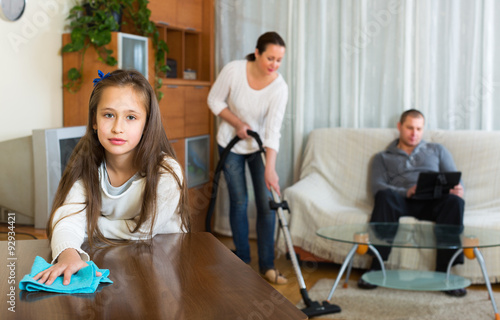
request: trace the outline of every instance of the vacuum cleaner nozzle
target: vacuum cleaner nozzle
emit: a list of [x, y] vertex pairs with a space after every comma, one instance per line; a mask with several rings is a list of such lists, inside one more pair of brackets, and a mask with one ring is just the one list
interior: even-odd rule
[[321, 305], [318, 301], [313, 301], [315, 302], [312, 302], [311, 306], [301, 309], [301, 311], [311, 318], [312, 317], [328, 314], [337, 313], [341, 311], [341, 308], [338, 306], [330, 303], [326, 301], [323, 301]]
[[316, 301], [312, 301], [309, 297], [306, 288], [300, 290], [303, 298], [304, 303], [306, 304], [306, 308], [301, 309], [301, 311], [311, 318], [312, 317], [329, 314], [341, 312], [341, 308], [337, 305], [331, 304], [327, 301], [323, 301], [321, 304]]

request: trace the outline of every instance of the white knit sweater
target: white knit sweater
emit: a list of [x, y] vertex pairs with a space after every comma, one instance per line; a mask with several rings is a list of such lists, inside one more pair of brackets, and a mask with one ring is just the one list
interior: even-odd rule
[[[102, 170], [106, 170], [103, 163], [100, 168], [100, 189], [102, 200], [101, 215], [98, 220], [99, 229], [106, 238], [115, 239], [143, 240], [148, 239], [151, 223], [145, 222], [137, 233], [132, 233], [128, 230], [135, 228], [141, 207], [145, 183], [145, 177], [133, 181], [129, 188], [118, 196], [112, 196], [107, 193], [104, 184]], [[79, 179], [71, 188], [64, 203], [54, 214], [53, 224], [54, 228], [51, 243], [53, 263], [62, 251], [68, 248], [73, 248], [77, 250], [84, 261], [89, 261], [89, 255], [80, 248], [87, 236], [86, 212], [85, 208], [86, 194], [82, 183]], [[158, 183], [156, 207], [157, 215], [153, 230], [153, 236], [162, 233], [173, 233], [184, 232], [181, 228], [181, 220], [177, 208], [180, 197], [180, 190], [175, 179], [167, 172], [163, 172]], [[183, 175], [179, 164], [173, 158], [164, 158], [173, 169], [176, 175], [182, 180]]]
[[[212, 112], [217, 116], [223, 109], [227, 108], [259, 134], [264, 146], [279, 151], [280, 131], [288, 98], [288, 87], [281, 74], [270, 84], [261, 90], [254, 90], [248, 84], [246, 68], [247, 60], [237, 60], [229, 63], [223, 68], [212, 88], [208, 97], [208, 104]], [[224, 148], [236, 135], [236, 129], [223, 120], [218, 128], [217, 141]], [[252, 137], [237, 143], [231, 151], [240, 154], [246, 154], [258, 151], [258, 145]]]

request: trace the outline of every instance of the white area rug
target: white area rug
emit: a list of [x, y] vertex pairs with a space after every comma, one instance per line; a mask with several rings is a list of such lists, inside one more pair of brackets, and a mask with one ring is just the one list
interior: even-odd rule
[[[343, 288], [341, 282], [333, 295], [331, 303], [340, 306], [342, 310], [340, 313], [316, 317], [323, 319], [368, 320], [449, 320], [462, 320], [495, 319], [493, 308], [487, 291], [468, 290], [467, 296], [460, 298], [450, 297], [441, 292], [410, 291], [381, 288], [370, 290], [362, 290], [357, 287], [356, 281], [350, 279], [348, 288]], [[326, 299], [334, 283], [334, 279], [320, 279], [313, 287], [308, 290], [311, 300], [321, 302]], [[500, 304], [500, 293], [494, 293], [496, 302]], [[302, 302], [296, 306], [302, 309], [306, 306]]]

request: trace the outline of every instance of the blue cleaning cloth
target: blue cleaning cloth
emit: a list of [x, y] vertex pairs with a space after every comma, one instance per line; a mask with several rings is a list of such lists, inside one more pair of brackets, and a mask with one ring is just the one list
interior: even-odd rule
[[[51, 285], [42, 284], [33, 279], [34, 276], [52, 266], [41, 257], [37, 256], [32, 267], [30, 274], [24, 276], [24, 277], [19, 284], [20, 290], [33, 291], [42, 291], [62, 293], [94, 293], [100, 283], [114, 283], [108, 278], [109, 274], [109, 269], [98, 269], [94, 262], [86, 262], [89, 266], [81, 269], [71, 277], [70, 285], [63, 285], [63, 276], [59, 276]], [[102, 276], [98, 277], [96, 275], [97, 271], [102, 273]]]

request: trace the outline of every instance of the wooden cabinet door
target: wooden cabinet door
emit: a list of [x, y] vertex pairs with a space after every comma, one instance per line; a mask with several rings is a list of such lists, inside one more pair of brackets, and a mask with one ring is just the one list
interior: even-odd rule
[[209, 87], [205, 86], [190, 86], [186, 87], [185, 96], [185, 135], [188, 137], [198, 136], [200, 135], [209, 134], [209, 120], [210, 112], [207, 103], [207, 99], [209, 91]]
[[202, 0], [183, 0], [178, 2], [177, 7], [177, 22], [179, 27], [188, 29], [201, 30], [203, 21], [203, 4]]
[[188, 189], [189, 208], [191, 215], [192, 232], [196, 232], [205, 231], [205, 223], [208, 207], [210, 202], [211, 194], [211, 190], [212, 186], [211, 183], [207, 183], [200, 186]]
[[151, 12], [150, 19], [157, 23], [164, 23], [173, 26], [177, 25], [177, 0], [150, 0], [148, 4], [148, 8]]
[[181, 86], [169, 85], [164, 86], [160, 89], [164, 94], [163, 98], [159, 101], [160, 110], [162, 117], [163, 126], [169, 139], [176, 139], [185, 137], [185, 112], [184, 103], [185, 88]]
[[172, 139], [174, 140], [169, 140], [176, 154], [177, 159], [182, 168], [182, 169], [185, 173], [185, 139]]
[[[91, 46], [86, 52], [84, 59], [84, 68], [82, 73], [83, 81], [79, 90], [73, 93], [69, 92], [66, 88], [63, 88], [63, 123], [64, 127], [73, 126], [87, 125], [88, 119], [89, 99], [93, 90], [94, 85], [92, 80], [97, 77], [97, 70], [101, 70], [104, 74], [116, 70], [118, 66], [109, 66], [100, 60], [97, 51]], [[62, 54], [63, 70], [63, 84], [69, 80], [67, 74], [71, 68], [79, 68], [81, 62], [82, 56], [81, 52], [72, 52]], [[118, 46], [118, 32], [112, 32], [111, 37], [111, 41], [106, 47], [113, 50], [113, 56], [117, 58]], [[63, 46], [69, 43], [71, 38], [70, 34], [66, 33], [62, 35]]]

